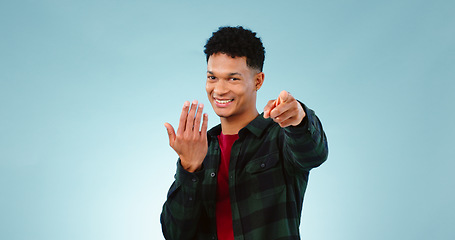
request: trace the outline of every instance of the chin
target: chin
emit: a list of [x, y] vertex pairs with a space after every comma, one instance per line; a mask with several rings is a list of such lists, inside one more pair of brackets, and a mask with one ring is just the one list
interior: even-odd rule
[[221, 118], [227, 118], [231, 116], [232, 115], [227, 113], [221, 112], [219, 112], [215, 111], [215, 112], [217, 115], [218, 116]]

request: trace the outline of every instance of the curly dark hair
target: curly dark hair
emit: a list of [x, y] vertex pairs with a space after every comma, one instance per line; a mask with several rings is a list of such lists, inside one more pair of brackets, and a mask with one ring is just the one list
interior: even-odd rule
[[220, 27], [207, 41], [204, 52], [206, 55], [207, 62], [211, 55], [218, 53], [223, 53], [233, 57], [246, 57], [247, 61], [246, 62], [249, 67], [262, 71], [265, 57], [265, 50], [260, 38], [256, 37], [256, 33], [242, 27], [243, 26], [231, 27]]

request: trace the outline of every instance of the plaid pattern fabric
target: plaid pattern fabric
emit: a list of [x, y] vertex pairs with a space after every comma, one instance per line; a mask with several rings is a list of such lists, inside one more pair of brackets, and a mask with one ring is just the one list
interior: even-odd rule
[[[233, 223], [234, 236], [236, 240], [293, 239], [300, 239], [299, 228], [303, 201], [310, 169], [318, 166], [326, 160], [328, 153], [327, 140], [321, 124], [314, 112], [302, 104], [307, 115], [299, 126], [282, 128], [270, 119], [265, 119], [260, 115], [239, 132], [239, 138], [232, 147], [229, 171], [229, 183]], [[184, 170], [178, 160], [175, 180], [170, 189], [161, 214], [161, 221], [163, 233], [166, 239], [179, 240], [192, 239], [217, 239], [215, 217], [217, 173], [220, 160], [220, 150], [217, 137], [221, 132], [221, 126], [217, 125], [208, 132], [208, 152], [203, 164], [203, 169], [195, 173], [190, 173]]]

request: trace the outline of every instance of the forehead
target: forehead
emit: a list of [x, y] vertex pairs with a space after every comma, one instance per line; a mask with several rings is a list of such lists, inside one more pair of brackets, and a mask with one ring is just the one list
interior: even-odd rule
[[207, 63], [207, 71], [216, 74], [227, 74], [234, 73], [236, 72], [245, 74], [251, 72], [252, 70], [251, 68], [247, 66], [246, 59], [246, 57], [234, 57], [234, 58], [226, 54], [222, 53], [218, 53], [210, 56]]

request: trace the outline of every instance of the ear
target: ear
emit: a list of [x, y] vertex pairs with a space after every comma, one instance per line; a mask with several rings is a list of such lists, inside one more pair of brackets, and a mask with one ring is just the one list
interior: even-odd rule
[[255, 74], [255, 81], [256, 91], [258, 91], [261, 87], [264, 81], [265, 76], [266, 75], [262, 72]]

